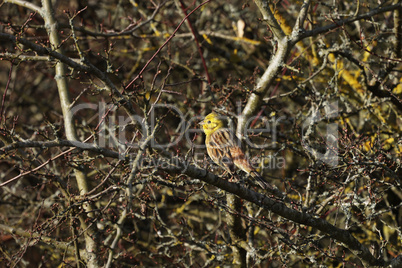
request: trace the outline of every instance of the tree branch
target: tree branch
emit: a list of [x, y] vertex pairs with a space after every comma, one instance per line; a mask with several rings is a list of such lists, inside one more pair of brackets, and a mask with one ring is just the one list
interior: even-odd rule
[[275, 37], [275, 39], [280, 40], [286, 37], [286, 36], [279, 24], [275, 18], [274, 14], [271, 11], [268, 1], [260, 0], [254, 0], [255, 3], [263, 16], [264, 21], [266, 21], [270, 29], [273, 33]]
[[335, 226], [320, 218], [312, 216], [309, 214], [297, 211], [288, 207], [283, 203], [274, 200], [264, 195], [245, 188], [237, 184], [226, 181], [215, 175], [197, 167], [185, 163], [178, 159], [168, 162], [162, 162], [159, 158], [158, 160], [160, 164], [159, 168], [171, 174], [185, 174], [190, 177], [198, 179], [238, 196], [243, 199], [246, 200], [275, 213], [294, 222], [315, 228], [328, 235], [332, 238], [342, 243], [355, 255], [359, 257], [362, 262], [371, 266], [381, 266], [388, 265], [381, 259], [377, 259], [372, 255], [367, 247], [363, 245], [347, 231], [336, 227]]
[[32, 3], [26, 1], [20, 0], [4, 0], [4, 4], [5, 3], [15, 4], [32, 10], [42, 15], [43, 11], [42, 8]]
[[107, 88], [114, 94], [118, 97], [117, 100], [120, 103], [124, 105], [130, 115], [135, 113], [133, 108], [131, 102], [126, 99], [119, 91], [114, 84], [109, 78], [106, 74], [87, 61], [85, 65], [78, 63], [74, 60], [56, 51], [46, 47], [41, 46], [27, 40], [27, 39], [4, 33], [0, 33], [0, 40], [6, 41], [10, 42], [15, 45], [19, 43], [41, 55], [48, 55], [56, 59], [72, 68], [76, 71], [81, 72], [88, 74], [94, 75], [104, 82]]
[[343, 25], [349, 24], [356, 21], [366, 19], [370, 19], [374, 16], [382, 13], [392, 11], [402, 7], [402, 2], [398, 1], [400, 2], [393, 5], [392, 5], [384, 7], [380, 6], [364, 14], [342, 20], [338, 20], [334, 23], [329, 25], [313, 29], [314, 30], [307, 31], [301, 34], [295, 39], [294, 38], [293, 43], [296, 43], [308, 37], [319, 35], [319, 34], [327, 32], [337, 28]]
[[[377, 259], [372, 255], [367, 247], [363, 245], [347, 231], [339, 228], [318, 217], [287, 207], [285, 203], [280, 202], [260, 193], [258, 193], [234, 183], [229, 182], [212, 173], [209, 173], [207, 170], [196, 167], [173, 156], [170, 160], [160, 158], [150, 161], [153, 163], [158, 163], [158, 169], [174, 175], [184, 174], [192, 178], [198, 179], [235, 195], [254, 204], [294, 222], [315, 228], [326, 234], [330, 237], [344, 244], [352, 253], [360, 258], [363, 263], [372, 266], [379, 266], [392, 265], [399, 262], [395, 260], [386, 263], [381, 259]], [[87, 144], [82, 144], [70, 141], [60, 141], [58, 142], [29, 142], [14, 144], [1, 148], [2, 154], [16, 148], [29, 147], [50, 147], [63, 145], [66, 146], [82, 146], [77, 148], [101, 153], [111, 157], [119, 157], [118, 153]], [[397, 260], [400, 260], [400, 255]]]

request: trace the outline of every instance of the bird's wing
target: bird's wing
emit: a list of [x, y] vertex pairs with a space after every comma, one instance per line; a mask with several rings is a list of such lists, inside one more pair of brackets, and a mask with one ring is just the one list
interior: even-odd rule
[[214, 162], [218, 164], [223, 167], [231, 173], [233, 173], [235, 166], [252, 176], [260, 186], [264, 189], [273, 189], [271, 185], [258, 173], [250, 163], [241, 147], [240, 141], [230, 130], [226, 129], [222, 129], [212, 133], [209, 139], [209, 147], [208, 152]]
[[225, 168], [228, 171], [232, 173], [235, 167], [232, 154], [231, 156], [231, 149], [234, 145], [232, 132], [227, 129], [221, 129], [211, 134], [209, 141], [209, 145], [208, 152], [214, 162]]

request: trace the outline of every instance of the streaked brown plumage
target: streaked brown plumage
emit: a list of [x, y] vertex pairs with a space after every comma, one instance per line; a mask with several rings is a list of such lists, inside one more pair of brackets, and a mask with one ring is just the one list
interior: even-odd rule
[[241, 148], [239, 139], [235, 136], [233, 132], [228, 129], [223, 127], [223, 122], [219, 119], [217, 114], [213, 113], [207, 115], [202, 123], [203, 129], [206, 135], [206, 139], [205, 141], [208, 154], [215, 163], [226, 169], [229, 173], [233, 174], [236, 167], [244, 171], [253, 177], [260, 186], [264, 189], [271, 188], [270, 186], [251, 165]]

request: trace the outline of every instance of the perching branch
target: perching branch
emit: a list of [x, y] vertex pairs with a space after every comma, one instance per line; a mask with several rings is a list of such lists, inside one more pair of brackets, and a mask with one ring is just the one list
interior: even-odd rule
[[232, 183], [222, 179], [215, 175], [204, 170], [177, 160], [172, 164], [169, 162], [159, 162], [162, 170], [175, 175], [181, 174], [185, 174], [190, 177], [198, 179], [238, 196], [242, 199], [246, 200], [275, 213], [285, 218], [297, 223], [312, 227], [326, 234], [330, 237], [345, 245], [354, 255], [358, 256], [363, 263], [372, 266], [387, 266], [393, 262], [386, 263], [381, 259], [377, 259], [372, 255], [367, 247], [363, 245], [347, 231], [339, 228], [318, 217], [289, 208], [283, 203], [274, 200], [264, 195], [243, 187], [241, 185]]
[[[214, 174], [185, 162], [178, 158], [173, 158], [169, 160], [160, 158], [150, 162], [158, 164], [158, 169], [173, 175], [184, 174], [192, 178], [197, 179], [233, 194], [256, 205], [294, 222], [300, 224], [312, 227], [326, 234], [330, 237], [345, 245], [352, 253], [360, 258], [363, 263], [372, 266], [381, 266], [392, 265], [402, 257], [399, 257], [392, 261], [386, 263], [381, 259], [377, 259], [372, 255], [367, 247], [362, 244], [346, 230], [341, 229], [331, 224], [325, 220], [313, 215], [290, 208], [284, 203], [275, 200], [265, 195], [246, 188], [238, 184], [232, 183]], [[119, 157], [119, 154], [106, 149], [101, 150], [100, 148], [86, 144], [80, 144], [75, 142], [65, 141], [60, 142], [65, 146], [77, 146], [77, 149], [88, 150], [104, 154], [110, 157]], [[29, 147], [29, 144], [33, 146], [40, 147], [40, 142], [31, 142], [27, 143], [20, 143], [21, 147], [17, 143], [0, 149], [4, 152], [9, 151], [14, 148]], [[42, 143], [42, 147], [49, 146], [56, 146], [57, 142]]]

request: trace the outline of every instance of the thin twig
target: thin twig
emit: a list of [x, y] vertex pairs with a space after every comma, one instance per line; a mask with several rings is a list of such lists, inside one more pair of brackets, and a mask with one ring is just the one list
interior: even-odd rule
[[149, 65], [153, 60], [166, 45], [172, 40], [176, 33], [180, 28], [182, 24], [186, 21], [189, 16], [191, 15], [197, 10], [204, 5], [208, 3], [213, 0], [207, 0], [199, 5], [186, 16], [182, 20], [171, 35], [169, 37], [158, 49], [154, 54], [147, 62], [135, 78], [128, 83], [129, 84], [124, 87], [124, 90], [128, 89], [142, 74]]

